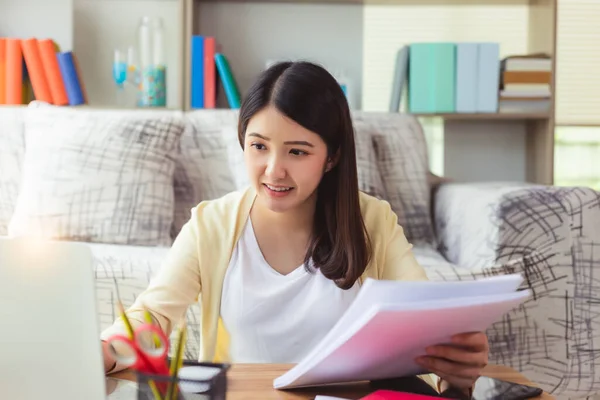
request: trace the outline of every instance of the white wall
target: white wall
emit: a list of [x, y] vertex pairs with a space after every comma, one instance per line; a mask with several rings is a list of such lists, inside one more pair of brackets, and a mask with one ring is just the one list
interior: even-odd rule
[[73, 0], [0, 0], [0, 37], [11, 37], [26, 38], [35, 37], [39, 39], [49, 38], [55, 40], [63, 51], [73, 50]]
[[[338, 70], [345, 70], [352, 84], [351, 91], [351, 106], [361, 108], [362, 67], [363, 7], [359, 5], [248, 3], [232, 2], [208, 2], [199, 4], [196, 20], [198, 26], [194, 33], [215, 36], [221, 50], [228, 59], [241, 92], [245, 93], [255, 78], [265, 66], [266, 60], [295, 59], [305, 59], [321, 63], [333, 74]], [[223, 105], [223, 100], [219, 98], [219, 103]]]
[[491, 124], [481, 121], [470, 121], [466, 122], [454, 121], [446, 121], [445, 128], [444, 175], [462, 182], [489, 181], [515, 181], [524, 182], [526, 178], [526, 138], [525, 123], [516, 121], [497, 121]]
[[[180, 17], [179, 0], [74, 0], [74, 48], [78, 57], [91, 106], [115, 107], [117, 103], [117, 89], [112, 77], [112, 64], [115, 48], [136, 45], [137, 26], [142, 16], [162, 17], [166, 38], [166, 55], [169, 63], [167, 69], [167, 107], [172, 108], [181, 107], [178, 78], [179, 80], [183, 56], [180, 43]], [[134, 98], [128, 106], [134, 108]]]

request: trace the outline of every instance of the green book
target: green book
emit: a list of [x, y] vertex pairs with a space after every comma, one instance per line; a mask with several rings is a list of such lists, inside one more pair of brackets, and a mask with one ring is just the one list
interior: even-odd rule
[[455, 112], [455, 97], [456, 85], [455, 81], [456, 71], [456, 45], [452, 43], [416, 43], [410, 45], [409, 62], [409, 86], [408, 91], [410, 113], [450, 113]]

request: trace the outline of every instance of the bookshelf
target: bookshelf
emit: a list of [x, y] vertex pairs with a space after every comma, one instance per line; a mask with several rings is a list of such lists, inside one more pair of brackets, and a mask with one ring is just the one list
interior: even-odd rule
[[[254, 34], [244, 24], [244, 11], [237, 12], [234, 19], [229, 14], [232, 10], [253, 8], [252, 22], [257, 22], [258, 9], [265, 11], [264, 22], [272, 31], [271, 36], [287, 36], [279, 41], [270, 40], [263, 32], [252, 45], [252, 49], [234, 57], [232, 67], [236, 76], [248, 83], [272, 53], [261, 51], [262, 40], [268, 41], [264, 46], [290, 44], [287, 54], [302, 56], [309, 50], [318, 56], [328, 53], [336, 53], [329, 60], [352, 64], [353, 72], [360, 79], [356, 81], [357, 93], [368, 84], [373, 74], [363, 77], [367, 69], [361, 59], [367, 59], [368, 48], [364, 49], [362, 25], [366, 9], [391, 7], [399, 9], [426, 6], [432, 8], [439, 6], [460, 13], [472, 6], [493, 8], [518, 6], [527, 9], [526, 18], [519, 17], [516, 28], [506, 27], [499, 38], [502, 49], [505, 32], [513, 31], [510, 41], [523, 36], [522, 46], [517, 48], [529, 53], [542, 52], [556, 55], [557, 0], [256, 0], [146, 0], [145, 4], [153, 14], [162, 16], [170, 30], [168, 39], [170, 67], [173, 72], [168, 91], [174, 97], [167, 103], [170, 109], [190, 110], [190, 43], [192, 35], [216, 33], [217, 40], [226, 39], [225, 53], [228, 57], [253, 40], [241, 36]], [[435, 117], [444, 122], [445, 131], [471, 130], [477, 136], [478, 148], [464, 150], [466, 154], [484, 149], [488, 154], [496, 151], [491, 147], [504, 132], [500, 127], [508, 131], [516, 126], [521, 136], [509, 135], [519, 142], [518, 169], [526, 172], [516, 178], [540, 184], [552, 184], [554, 172], [554, 116], [555, 86], [553, 81], [550, 113], [432, 114], [415, 114], [419, 117]], [[101, 100], [112, 99], [112, 82], [106, 72], [112, 58], [111, 51], [113, 45], [128, 36], [132, 39], [139, 16], [148, 12], [138, 7], [138, 2], [117, 0], [122, 10], [116, 17], [104, 3], [93, 0], [79, 0], [73, 3], [76, 11], [73, 17], [67, 1], [61, 10], [63, 30], [51, 35], [69, 38], [80, 55], [84, 75], [90, 81], [88, 88]], [[426, 25], [413, 27], [409, 41], [432, 38]], [[493, 40], [498, 36], [494, 30], [485, 39], [478, 33], [472, 33], [466, 20], [463, 38]], [[277, 22], [278, 18], [291, 9], [301, 12], [302, 16], [287, 16], [284, 23]], [[6, 31], [11, 35], [31, 36], [31, 29], [15, 30]], [[332, 24], [333, 28], [313, 27], [305, 23], [314, 19], [322, 25]], [[402, 24], [396, 24], [393, 34], [402, 36], [407, 28]], [[111, 107], [110, 101], [92, 102], [92, 107]], [[501, 164], [487, 166], [488, 170], [501, 169]], [[348, 55], [350, 47], [357, 47], [356, 55]], [[102, 37], [104, 42], [100, 47], [97, 42], [97, 37]], [[69, 41], [65, 39], [62, 46], [71, 47]], [[312, 41], [309, 46], [303, 43], [307, 37]], [[333, 21], [340, 14], [342, 22]], [[374, 109], [358, 105], [357, 109]], [[316, 43], [315, 36], [324, 39]], [[98, 21], [90, 23], [97, 15]], [[364, 98], [364, 90], [358, 97]], [[270, 13], [271, 8], [280, 10]], [[317, 15], [326, 12], [326, 17]]]
[[426, 113], [413, 113], [412, 115], [419, 117], [438, 117], [446, 120], [465, 121], [502, 121], [509, 120], [518, 121], [541, 120], [545, 120], [549, 118], [549, 114], [547, 113], [503, 113], [498, 113]]
[[[551, 108], [549, 113], [492, 113], [470, 114], [455, 113], [447, 114], [414, 114], [419, 117], [436, 117], [444, 119], [444, 123], [481, 124], [481, 123], [500, 124], [507, 122], [516, 122], [524, 125], [525, 137], [525, 178], [528, 182], [553, 185], [554, 167], [554, 140], [555, 90], [557, 15], [557, 0], [259, 0], [180, 0], [183, 25], [181, 34], [184, 58], [181, 85], [181, 103], [185, 110], [189, 110], [190, 54], [190, 38], [196, 34], [205, 34], [201, 22], [204, 8], [219, 3], [233, 3], [246, 4], [259, 3], [324, 4], [361, 7], [365, 5], [404, 6], [410, 7], [415, 5], [448, 6], [454, 7], [491, 5], [498, 6], [524, 5], [528, 8], [526, 48], [528, 53], [544, 52], [552, 56]], [[229, 22], [222, 17], [216, 24], [226, 24]]]

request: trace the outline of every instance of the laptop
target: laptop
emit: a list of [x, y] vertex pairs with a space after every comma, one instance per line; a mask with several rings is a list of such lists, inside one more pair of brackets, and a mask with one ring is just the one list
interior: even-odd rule
[[0, 333], [0, 387], [2, 398], [14, 400], [32, 400], [36, 399], [53, 400], [102, 400], [106, 398], [105, 383], [97, 313], [91, 252], [85, 244], [18, 238], [0, 238], [0, 319], [2, 326]]

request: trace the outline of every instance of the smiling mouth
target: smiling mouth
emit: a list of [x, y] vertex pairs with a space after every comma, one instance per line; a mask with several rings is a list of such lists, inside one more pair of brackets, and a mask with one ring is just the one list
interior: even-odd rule
[[267, 184], [262, 184], [270, 190], [276, 192], [287, 192], [293, 189], [293, 187], [285, 186], [275, 186]]

